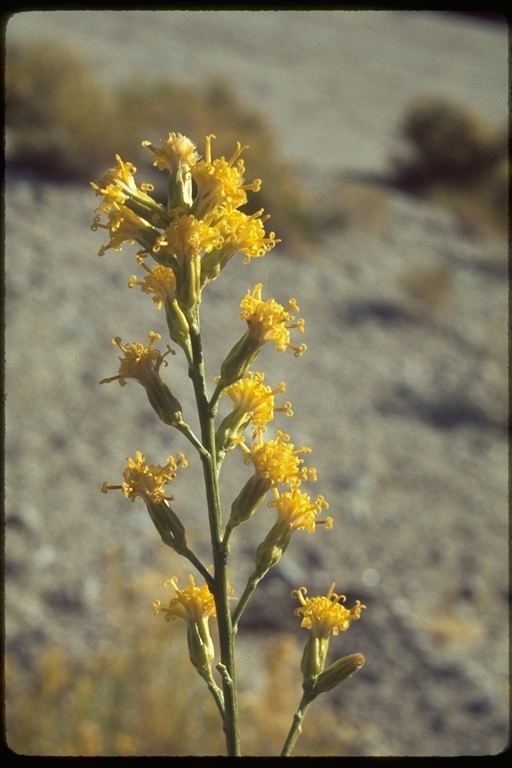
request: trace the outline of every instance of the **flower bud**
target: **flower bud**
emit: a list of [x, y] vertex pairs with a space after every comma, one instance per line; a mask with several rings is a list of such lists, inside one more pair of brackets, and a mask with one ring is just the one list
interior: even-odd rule
[[187, 640], [190, 659], [193, 665], [202, 677], [211, 678], [211, 665], [215, 655], [213, 642], [209, 631], [208, 618], [204, 618], [200, 620], [187, 622]]
[[179, 402], [174, 396], [167, 385], [157, 375], [145, 384], [145, 387], [149, 402], [161, 420], [167, 425], [174, 426], [183, 422], [182, 415], [182, 408]]
[[153, 502], [148, 499], [144, 499], [149, 514], [154, 524], [164, 543], [179, 554], [183, 554], [187, 549], [185, 530], [183, 525], [176, 514], [165, 500], [158, 503]]
[[248, 481], [232, 504], [230, 518], [228, 522], [228, 528], [232, 529], [251, 517], [259, 507], [263, 501], [270, 486], [268, 480], [255, 474]]
[[267, 572], [279, 562], [287, 547], [290, 541], [292, 530], [288, 523], [278, 520], [258, 547], [255, 560], [256, 567], [252, 577], [259, 580], [265, 576]]
[[255, 359], [263, 345], [247, 331], [244, 335], [233, 347], [222, 364], [220, 377], [217, 385], [217, 389], [221, 390], [239, 380], [244, 374]]
[[329, 637], [323, 637], [311, 632], [305, 646], [301, 663], [301, 669], [304, 679], [303, 686], [309, 688], [315, 683], [318, 677], [322, 672], [324, 668], [329, 644]]
[[356, 653], [339, 659], [322, 672], [317, 679], [315, 687], [315, 691], [319, 693], [330, 691], [360, 669], [365, 664], [365, 657], [360, 653]]

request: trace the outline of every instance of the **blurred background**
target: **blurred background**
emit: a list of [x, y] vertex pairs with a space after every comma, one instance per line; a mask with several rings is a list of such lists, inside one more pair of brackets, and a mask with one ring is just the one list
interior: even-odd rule
[[[176, 574], [184, 584], [188, 570], [160, 541], [141, 505], [98, 493], [103, 481], [119, 482], [126, 458], [140, 449], [155, 464], [184, 448], [178, 436], [155, 418], [140, 387], [97, 386], [118, 368], [110, 337], [140, 342], [149, 329], [165, 332], [165, 322], [147, 296], [124, 289], [136, 267], [131, 248], [96, 257], [105, 238], [89, 229], [98, 200], [88, 184], [113, 165], [116, 154], [138, 166], [137, 181], [152, 181], [156, 196], [165, 199], [165, 184], [140, 141], [157, 143], [171, 131], [185, 133], [204, 150], [204, 136], [214, 132], [213, 155], [230, 157], [241, 141], [249, 180], [262, 178], [262, 191], [248, 202], [247, 213], [264, 207], [281, 245], [263, 260], [235, 260], [204, 295], [205, 339], [212, 382], [227, 351], [244, 331], [237, 317], [239, 301], [258, 282], [282, 304], [295, 297], [306, 320], [307, 354], [299, 360], [264, 349], [258, 361], [273, 389], [283, 379], [296, 416], [275, 418], [296, 445], [311, 445], [320, 481], [308, 491], [327, 496], [335, 522], [333, 531], [297, 532], [284, 559], [260, 585], [241, 624], [239, 657], [245, 754], [278, 754], [300, 697], [300, 657], [307, 635], [293, 614], [292, 588], [324, 595], [329, 585], [368, 606], [360, 621], [330, 644], [333, 658], [361, 650], [368, 660], [359, 674], [311, 708], [296, 755], [425, 755], [496, 754], [508, 744], [507, 398], [508, 28], [503, 17], [475, 18], [449, 12], [216, 12], [22, 12], [9, 18], [6, 35], [6, 742], [16, 753], [55, 755], [201, 755], [222, 753], [216, 710], [186, 657], [184, 627], [159, 621], [149, 613], [153, 599], [168, 599], [162, 581]], [[192, 545], [206, 562], [204, 504], [197, 482], [198, 461], [173, 482], [173, 493]], [[272, 523], [263, 509], [234, 536], [232, 582], [239, 595], [253, 565], [255, 549]], [[227, 507], [249, 475], [236, 450], [226, 463], [223, 497]], [[187, 413], [194, 413], [185, 364], [175, 356], [168, 379]]]

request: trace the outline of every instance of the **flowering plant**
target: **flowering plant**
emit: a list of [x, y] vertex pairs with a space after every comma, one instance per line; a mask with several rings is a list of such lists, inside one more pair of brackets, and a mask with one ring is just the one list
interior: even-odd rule
[[[267, 341], [280, 353], [289, 349], [299, 358], [307, 346], [292, 342], [292, 333], [304, 332], [304, 320], [296, 317], [300, 309], [293, 298], [284, 307], [271, 298], [264, 300], [260, 283], [242, 299], [240, 316], [248, 328], [227, 354], [215, 380], [215, 390], [209, 396], [201, 338], [200, 305], [204, 288], [218, 277], [238, 251], [246, 263], [271, 251], [278, 242], [273, 232], [265, 233], [263, 209], [249, 216], [239, 210], [247, 201], [247, 192], [260, 190], [261, 180], [245, 184], [241, 144], [230, 159], [211, 159], [211, 136], [206, 137], [205, 160], [201, 160], [192, 141], [182, 135], [171, 133], [158, 147], [142, 142], [153, 154], [154, 166], [169, 173], [167, 206], [151, 198], [152, 185], [135, 183], [136, 167], [121, 160], [92, 186], [101, 199], [92, 227], [106, 229], [110, 240], [99, 251], [100, 257], [109, 249], [120, 251], [125, 243], [140, 245], [136, 260], [145, 273], [141, 279], [131, 275], [127, 287], [137, 286], [153, 300], [158, 309], [164, 308], [170, 340], [180, 347], [188, 363], [200, 424], [200, 436], [193, 433], [179, 402], [160, 375], [174, 353], [169, 344], [163, 354], [155, 345], [162, 335], [149, 330], [149, 344], [112, 339], [121, 352], [119, 372], [99, 383], [117, 382], [124, 387], [130, 378], [144, 387], [150, 404], [162, 422], [178, 430], [197, 452], [202, 462], [213, 565], [208, 569], [187, 544], [185, 527], [164, 487], [173, 481], [179, 468], [188, 466], [184, 454], [166, 457], [165, 464], [148, 464], [140, 451], [128, 459], [121, 485], [102, 484], [102, 492], [118, 489], [129, 500], [142, 499], [163, 542], [193, 565], [205, 582], [199, 587], [191, 574], [188, 587], [180, 588], [175, 576], [167, 581], [176, 593], [166, 608], [156, 599], [152, 611], [169, 621], [180, 618], [186, 622], [189, 657], [211, 692], [221, 715], [228, 756], [241, 755], [235, 665], [234, 642], [240, 618], [259, 582], [282, 557], [295, 530], [304, 529], [313, 534], [318, 524], [330, 530], [333, 518], [318, 519], [328, 504], [320, 494], [314, 501], [302, 488], [303, 482], [316, 480], [316, 469], [304, 466], [302, 455], [311, 453], [308, 447], [295, 448], [288, 435], [277, 429], [269, 440], [264, 433], [277, 412], [293, 415], [290, 402], [276, 407], [275, 398], [286, 390], [283, 382], [273, 389], [264, 382], [264, 373], [249, 371]], [[345, 657], [325, 668], [329, 639], [358, 619], [364, 606], [358, 602], [350, 611], [340, 604], [345, 598], [334, 593], [334, 583], [325, 596], [306, 598], [305, 586], [294, 591], [301, 605], [295, 610], [310, 633], [301, 664], [304, 692], [281, 755], [289, 757], [310, 703], [321, 693], [332, 689], [360, 668], [365, 661], [361, 653]], [[232, 611], [233, 590], [228, 581], [227, 568], [232, 532], [256, 513], [269, 493], [268, 506], [276, 509], [277, 519], [256, 551], [255, 567]], [[233, 501], [227, 521], [221, 509], [219, 479], [225, 453], [240, 446], [245, 464], [254, 466], [254, 472]], [[211, 670], [216, 652], [209, 628], [209, 618], [217, 619], [220, 662], [215, 665], [221, 679], [216, 681]], [[233, 410], [218, 424], [218, 405], [221, 395], [227, 395], [233, 403]], [[246, 445], [246, 431], [250, 429], [250, 445]]]

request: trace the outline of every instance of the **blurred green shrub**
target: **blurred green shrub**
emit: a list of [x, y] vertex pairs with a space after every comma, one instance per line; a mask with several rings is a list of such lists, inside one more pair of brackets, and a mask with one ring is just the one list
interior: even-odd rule
[[401, 187], [409, 191], [436, 199], [452, 207], [467, 225], [471, 220], [473, 228], [506, 233], [508, 217], [509, 164], [508, 147], [508, 129], [495, 129], [482, 117], [466, 106], [446, 99], [433, 97], [419, 99], [411, 104], [402, 122], [401, 131], [409, 146], [409, 156], [395, 158], [395, 182]]
[[[67, 44], [49, 40], [27, 47], [9, 47], [6, 59], [6, 99], [7, 159], [11, 167], [27, 169], [46, 178], [61, 181], [91, 181], [114, 165], [116, 154], [140, 167], [142, 175], [150, 165], [151, 155], [140, 147], [143, 138], [158, 143], [171, 132], [181, 132], [194, 140], [202, 154], [205, 135], [212, 133], [219, 137], [213, 144], [213, 155], [231, 157], [238, 141], [251, 147], [244, 155], [248, 180], [259, 177], [264, 181], [257, 205], [273, 211], [268, 227], [290, 246], [304, 251], [319, 238], [320, 222], [311, 199], [305, 191], [296, 166], [279, 154], [271, 127], [260, 112], [242, 105], [229, 83], [222, 80], [214, 80], [200, 89], [166, 79], [145, 81], [134, 79], [112, 90], [96, 79], [80, 54]], [[255, 212], [254, 204], [248, 203], [246, 213]]]

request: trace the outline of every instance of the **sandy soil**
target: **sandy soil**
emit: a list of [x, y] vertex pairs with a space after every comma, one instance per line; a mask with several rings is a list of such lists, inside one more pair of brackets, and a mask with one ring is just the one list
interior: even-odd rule
[[[284, 559], [261, 588], [247, 614], [242, 646], [249, 652], [261, 634], [296, 627], [290, 590], [302, 584], [323, 592], [332, 581], [351, 599], [360, 599], [369, 607], [339, 644], [340, 653], [363, 651], [368, 661], [361, 672], [332, 696], [335, 703], [368, 728], [351, 755], [470, 755], [499, 753], [508, 743], [507, 376], [507, 253], [502, 241], [468, 234], [443, 210], [387, 190], [383, 221], [368, 232], [330, 232], [318, 258], [303, 262], [280, 250], [247, 266], [237, 260], [204, 297], [205, 339], [212, 379], [227, 350], [241, 334], [237, 302], [258, 282], [281, 303], [294, 295], [306, 320], [308, 352], [299, 360], [266, 348], [259, 359], [269, 384], [285, 380], [296, 417], [276, 425], [292, 433], [294, 444], [313, 446], [312, 464], [320, 476], [315, 491], [328, 498], [336, 525], [331, 532], [297, 533]], [[103, 238], [89, 229], [96, 198], [85, 186], [61, 187], [9, 175], [6, 188], [6, 457], [6, 645], [29, 666], [42, 643], [52, 639], [77, 657], [102, 645], [108, 590], [104, 568], [106, 550], [121, 545], [124, 572], [134, 577], [149, 564], [160, 544], [141, 506], [98, 493], [101, 482], [119, 478], [126, 457], [141, 449], [153, 462], [184, 447], [151, 413], [141, 387], [97, 386], [99, 379], [117, 372], [110, 337], [136, 340], [165, 326], [148, 297], [123, 290], [134, 264], [128, 253], [95, 256]], [[499, 125], [507, 116], [507, 30], [446, 14], [369, 12], [45, 12], [14, 15], [7, 28], [7, 43], [63, 35], [84, 48], [91, 63], [104, 77], [117, 81], [138, 68], [195, 82], [213, 71], [229, 76], [248, 103], [259, 102], [273, 122], [284, 151], [317, 183], [342, 171], [378, 175], [387, 171], [399, 115], [412, 97], [439, 92], [465, 101]], [[446, 292], [436, 306], [426, 306], [403, 287], [410, 270], [442, 266], [449, 276]], [[176, 481], [176, 501], [187, 499], [186, 522], [200, 554], [208, 556], [200, 539], [204, 510], [192, 466]], [[264, 512], [249, 522], [233, 548], [237, 574], [248, 574], [256, 546], [268, 528]], [[186, 413], [193, 409], [184, 366], [177, 355], [169, 375]], [[227, 504], [248, 474], [239, 456], [232, 455], [223, 492]]]

